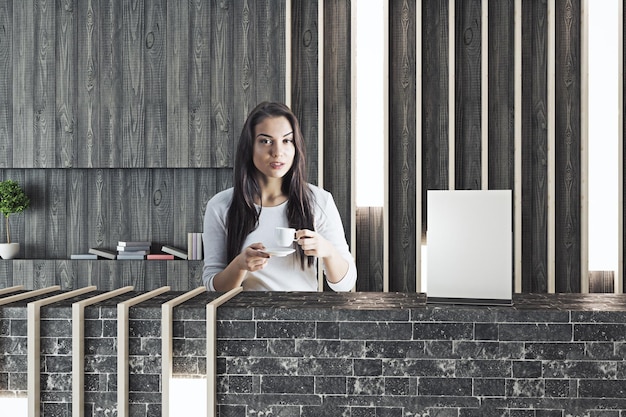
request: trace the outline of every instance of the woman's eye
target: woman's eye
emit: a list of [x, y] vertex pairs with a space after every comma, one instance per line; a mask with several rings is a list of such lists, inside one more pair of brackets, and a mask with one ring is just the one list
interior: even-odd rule
[[261, 143], [264, 144], [272, 144], [272, 140], [268, 139], [261, 139]]
[[283, 143], [289, 144], [287, 143], [294, 143], [294, 140], [291, 138], [287, 138], [289, 139], [285, 139], [284, 138]]

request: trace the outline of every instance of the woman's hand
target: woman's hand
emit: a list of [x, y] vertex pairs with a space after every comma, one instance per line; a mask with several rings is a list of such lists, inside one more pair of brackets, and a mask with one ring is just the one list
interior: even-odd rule
[[295, 232], [298, 245], [300, 245], [303, 250], [305, 255], [309, 256], [313, 256], [321, 258], [325, 258], [331, 256], [335, 251], [331, 243], [319, 234], [317, 232], [306, 229], [302, 229]]
[[270, 256], [270, 255], [261, 251], [266, 248], [262, 243], [258, 242], [252, 244], [247, 247], [240, 253], [239, 257], [238, 266], [240, 270], [250, 271], [254, 272], [262, 269], [265, 267]]

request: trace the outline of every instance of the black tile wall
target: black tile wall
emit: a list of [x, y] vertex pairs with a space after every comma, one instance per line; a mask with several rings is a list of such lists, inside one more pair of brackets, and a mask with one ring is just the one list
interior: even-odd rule
[[[461, 417], [482, 416], [535, 417], [554, 416], [625, 417], [626, 411], [626, 296], [547, 296], [523, 295], [515, 298], [513, 307], [481, 307], [426, 304], [422, 294], [241, 293], [218, 309], [218, 382], [216, 386], [219, 416], [448, 416]], [[139, 417], [161, 415], [161, 304], [181, 293], [169, 292], [130, 309], [130, 414]], [[86, 308], [85, 381], [86, 415], [108, 415], [117, 412], [116, 304], [138, 294], [132, 293]], [[72, 300], [41, 309], [41, 406], [43, 416], [71, 416], [71, 306]], [[206, 304], [219, 295], [204, 293], [174, 309], [174, 374], [195, 377], [206, 376]], [[26, 395], [27, 318], [25, 302], [0, 307], [0, 396]]]

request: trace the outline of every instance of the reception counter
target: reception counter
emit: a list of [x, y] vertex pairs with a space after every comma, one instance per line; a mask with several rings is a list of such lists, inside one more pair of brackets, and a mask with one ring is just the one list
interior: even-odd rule
[[[626, 414], [626, 295], [515, 295], [512, 306], [429, 305], [424, 294], [385, 293], [239, 293], [219, 304], [214, 325], [207, 318], [207, 307], [223, 294], [199, 292], [172, 308], [172, 358], [163, 349], [163, 305], [185, 295], [165, 289], [128, 307], [128, 336], [126, 397], [120, 397], [119, 353], [120, 305], [143, 295], [130, 290], [84, 307], [83, 369], [73, 369], [73, 325], [72, 305], [104, 293], [93, 290], [41, 307], [39, 322], [39, 408], [44, 416], [70, 416], [73, 402], [72, 373], [83, 372], [84, 415], [111, 415], [118, 410], [119, 398], [127, 398], [127, 416], [166, 416], [163, 391], [170, 383], [163, 380], [162, 363], [170, 363], [173, 377], [205, 378], [214, 361], [216, 374], [208, 377], [209, 391], [215, 395], [215, 412], [220, 416], [488, 416], [563, 416], [618, 417]], [[0, 396], [27, 396], [30, 387], [27, 382], [28, 344], [28, 304], [64, 293], [54, 290], [48, 293], [0, 305]], [[215, 352], [207, 352], [207, 329], [216, 326]], [[19, 290], [1, 299], [26, 291]], [[198, 409], [207, 406], [199, 400]]]

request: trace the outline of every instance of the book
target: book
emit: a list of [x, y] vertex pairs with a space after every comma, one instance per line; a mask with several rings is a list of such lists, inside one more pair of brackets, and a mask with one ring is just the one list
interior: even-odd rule
[[109, 259], [116, 259], [117, 255], [117, 252], [102, 248], [90, 248], [89, 251], [90, 254], [94, 254], [100, 257], [106, 258]]
[[118, 254], [117, 257], [118, 260], [124, 260], [145, 259], [145, 256], [147, 256], [143, 254], [121, 253], [123, 254]]
[[202, 233], [198, 232], [188, 233], [188, 247], [187, 254], [189, 260], [199, 260], [203, 259], [202, 240]]
[[174, 255], [170, 254], [148, 254], [146, 257], [146, 259], [151, 260], [172, 260], [174, 259]]
[[88, 253], [86, 254], [71, 254], [70, 260], [71, 259], [77, 260], [75, 259], [84, 260], [95, 260], [98, 258], [97, 255]]
[[118, 253], [134, 253], [136, 254], [142, 252], [145, 254], [150, 253], [150, 247], [143, 247], [138, 246], [132, 247], [128, 247], [118, 246], [117, 249]]
[[152, 243], [153, 242], [148, 241], [118, 241], [118, 246], [123, 247], [137, 247], [135, 246], [150, 247]]
[[187, 251], [171, 246], [167, 245], [163, 245], [161, 250], [166, 253], [171, 254], [179, 258], [183, 259], [187, 259], [188, 257]]

